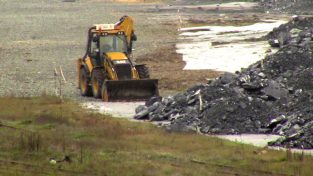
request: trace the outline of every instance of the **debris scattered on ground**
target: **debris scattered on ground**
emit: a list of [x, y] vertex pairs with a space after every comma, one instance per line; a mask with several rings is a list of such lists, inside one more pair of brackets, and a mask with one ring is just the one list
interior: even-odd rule
[[292, 44], [296, 45], [303, 41], [304, 38], [309, 38], [310, 40], [313, 36], [312, 35], [312, 31], [306, 31], [309, 29], [313, 28], [313, 22], [312, 18], [306, 18], [297, 16], [293, 16], [293, 19], [287, 23], [279, 26], [280, 27], [276, 28], [272, 31], [266, 36], [268, 40], [270, 45], [273, 47], [281, 47], [288, 44]]
[[[164, 98], [154, 97], [147, 101], [146, 105], [137, 107], [135, 119], [146, 119], [152, 121], [162, 121], [166, 120], [172, 122], [166, 127], [172, 131], [187, 131], [192, 130], [208, 134], [231, 134], [252, 133], [257, 134], [264, 133], [280, 135], [284, 137], [270, 144], [272, 145], [299, 148], [313, 148], [313, 107], [313, 40], [312, 42], [313, 30], [308, 26], [301, 26], [304, 22], [313, 24], [313, 18], [295, 18], [286, 25], [280, 26], [268, 35], [269, 40], [277, 38], [280, 32], [286, 32], [288, 37], [284, 42], [279, 45], [280, 49], [277, 53], [269, 55], [263, 60], [259, 61], [240, 72], [233, 73], [226, 73], [222, 76], [206, 84], [199, 84], [190, 88], [185, 92]], [[297, 35], [292, 33], [296, 31]]]
[[312, 14], [312, 12], [313, 2], [308, 0], [302, 0], [298, 1], [294, 0], [295, 1], [287, 0], [279, 0], [281, 1], [273, 0], [263, 0], [259, 2], [260, 7], [264, 7], [263, 8], [267, 13], [272, 12], [277, 13], [281, 13], [298, 14], [307, 15]]

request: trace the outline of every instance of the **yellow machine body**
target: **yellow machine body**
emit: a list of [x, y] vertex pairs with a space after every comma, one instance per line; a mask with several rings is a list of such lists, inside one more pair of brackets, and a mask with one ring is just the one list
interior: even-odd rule
[[88, 32], [88, 37], [87, 50], [85, 56], [77, 60], [78, 80], [79, 86], [82, 95], [87, 96], [91, 94], [96, 98], [101, 98], [105, 101], [122, 101], [145, 100], [153, 96], [159, 96], [158, 87], [158, 80], [149, 78], [148, 69], [143, 65], [135, 65], [130, 57], [132, 50], [132, 42], [136, 40], [133, 27], [133, 21], [129, 16], [124, 16], [115, 24], [97, 24], [90, 28]]

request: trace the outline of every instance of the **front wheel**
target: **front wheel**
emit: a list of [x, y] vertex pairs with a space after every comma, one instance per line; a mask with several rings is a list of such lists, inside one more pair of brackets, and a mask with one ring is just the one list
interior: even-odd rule
[[104, 71], [101, 69], [94, 69], [92, 73], [91, 79], [92, 89], [93, 96], [96, 98], [101, 98], [101, 87], [103, 83], [104, 79]]
[[140, 65], [136, 66], [137, 71], [140, 79], [146, 79], [150, 78], [149, 69], [144, 65]]
[[102, 98], [103, 101], [108, 102], [109, 100], [109, 95], [106, 83], [104, 82], [103, 82], [101, 90]]

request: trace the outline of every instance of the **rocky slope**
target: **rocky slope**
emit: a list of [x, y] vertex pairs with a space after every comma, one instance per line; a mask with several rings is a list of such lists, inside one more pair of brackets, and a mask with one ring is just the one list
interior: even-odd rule
[[313, 30], [309, 26], [303, 27], [301, 24], [313, 23], [313, 18], [295, 18], [286, 25], [282, 25], [267, 36], [270, 42], [279, 39], [279, 35], [275, 35], [281, 32], [286, 34], [285, 42], [279, 44], [280, 49], [277, 53], [271, 54], [262, 60], [235, 74], [226, 73], [217, 79], [206, 84], [202, 84], [196, 85], [190, 88], [185, 92], [168, 97], [154, 97], [147, 101], [145, 106], [139, 106], [136, 110], [136, 119], [147, 119], [151, 121], [170, 121], [169, 129], [175, 131], [196, 130], [208, 134], [228, 134], [251, 133], [265, 133], [278, 134], [284, 137], [278, 141], [271, 143], [271, 145], [285, 146], [299, 148], [313, 148], [313, 118], [312, 114], [313, 96]]

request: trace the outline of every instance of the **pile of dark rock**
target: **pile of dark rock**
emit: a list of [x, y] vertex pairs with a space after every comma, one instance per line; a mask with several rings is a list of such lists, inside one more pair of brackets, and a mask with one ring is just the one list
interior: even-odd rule
[[[268, 40], [269, 44], [273, 47], [281, 47], [288, 44], [295, 44], [295, 45], [299, 44], [303, 42], [304, 38], [308, 38], [313, 37], [311, 36], [306, 36], [311, 34], [313, 32], [307, 32], [308, 29], [312, 29], [313, 27], [313, 22], [312, 18], [305, 17], [293, 16], [293, 19], [288, 22], [288, 23], [281, 25], [277, 28], [273, 29], [266, 37]], [[309, 39], [309, 40], [307, 42], [311, 40]]]
[[[173, 131], [185, 131], [192, 130], [208, 134], [232, 134], [251, 133], [258, 134], [262, 133], [271, 134], [278, 134], [284, 137], [276, 141], [271, 143], [271, 145], [292, 147], [299, 148], [313, 148], [313, 37], [313, 32], [312, 28], [301, 28], [295, 25], [290, 31], [296, 28], [300, 30], [298, 36], [291, 36], [285, 44], [280, 47], [279, 51], [266, 57], [262, 60], [235, 74], [227, 73], [215, 80], [211, 81], [207, 84], [199, 84], [190, 88], [185, 92], [167, 97], [154, 97], [147, 101], [145, 105], [137, 107], [135, 118], [153, 121], [171, 121], [167, 128]], [[271, 32], [269, 39], [275, 38], [277, 32]], [[279, 26], [275, 31], [285, 28]], [[297, 40], [296, 44], [291, 41]]]

